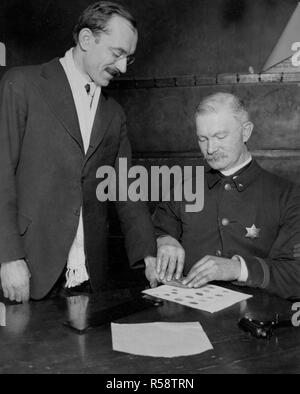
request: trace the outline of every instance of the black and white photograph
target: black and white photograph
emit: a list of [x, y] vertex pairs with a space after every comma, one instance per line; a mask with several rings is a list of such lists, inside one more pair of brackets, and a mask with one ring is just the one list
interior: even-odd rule
[[0, 7], [0, 374], [96, 374], [100, 376], [99, 388], [106, 392], [199, 391], [203, 386], [200, 375], [300, 374], [300, 2], [291, 0], [1, 0]]

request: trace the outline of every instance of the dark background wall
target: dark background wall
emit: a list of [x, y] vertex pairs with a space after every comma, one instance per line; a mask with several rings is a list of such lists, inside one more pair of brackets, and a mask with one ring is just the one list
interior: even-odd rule
[[[131, 77], [156, 77], [192, 74], [202, 74], [236, 72], [247, 72], [250, 65], [259, 71], [276, 42], [297, 4], [297, 0], [117, 0], [132, 9], [139, 22], [140, 41], [137, 53], [137, 60], [127, 75]], [[94, 1], [87, 0], [0, 0], [0, 41], [6, 43], [8, 51], [8, 66], [45, 62], [53, 57], [62, 55], [72, 43], [71, 32], [81, 10]]]

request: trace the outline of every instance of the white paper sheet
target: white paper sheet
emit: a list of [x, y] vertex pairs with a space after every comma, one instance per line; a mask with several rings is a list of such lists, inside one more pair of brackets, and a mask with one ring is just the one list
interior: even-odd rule
[[177, 323], [155, 322], [156, 323], [136, 324], [119, 324], [111, 323], [113, 350], [136, 355], [156, 357], [174, 357], [194, 355], [204, 352], [213, 348], [206, 334], [198, 322], [184, 323]]
[[163, 285], [156, 288], [143, 291], [145, 294], [177, 303], [193, 308], [213, 313], [229, 307], [234, 304], [250, 298], [253, 296], [234, 291], [221, 287], [213, 285], [207, 285], [198, 289], [189, 289], [166, 285]]
[[0, 303], [0, 326], [5, 327], [6, 325], [6, 308], [4, 304], [2, 303]]

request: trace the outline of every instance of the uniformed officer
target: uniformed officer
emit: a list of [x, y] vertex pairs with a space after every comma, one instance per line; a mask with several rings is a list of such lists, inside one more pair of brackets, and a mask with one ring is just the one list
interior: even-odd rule
[[261, 288], [271, 293], [275, 293], [285, 298], [300, 296], [300, 257], [292, 251], [300, 241], [300, 188], [290, 182], [262, 169], [252, 157], [246, 146], [254, 127], [242, 102], [238, 97], [227, 93], [218, 93], [205, 98], [197, 108], [196, 117], [197, 136], [200, 148], [206, 162], [204, 188], [204, 207], [201, 212], [193, 213], [185, 212], [185, 202], [164, 202], [159, 204], [154, 215], [155, 224], [158, 235], [158, 255], [156, 269], [146, 275], [154, 287], [158, 281], [180, 279], [184, 273], [183, 284], [196, 288], [214, 280], [233, 281], [239, 285]]

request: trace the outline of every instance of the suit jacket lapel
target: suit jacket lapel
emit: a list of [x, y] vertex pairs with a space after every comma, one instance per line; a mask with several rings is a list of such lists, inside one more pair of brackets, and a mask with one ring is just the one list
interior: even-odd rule
[[93, 154], [101, 143], [106, 133], [113, 118], [114, 110], [113, 112], [113, 108], [105, 94], [101, 94], [99, 101], [98, 107], [96, 112], [90, 140], [90, 145], [86, 157], [86, 161]]
[[39, 82], [39, 88], [43, 96], [56, 117], [58, 118], [63, 126], [73, 139], [77, 142], [81, 149], [84, 155], [84, 147], [75, 105], [70, 86], [62, 66], [60, 63], [58, 57], [49, 63], [45, 64], [42, 70], [41, 75], [42, 77]]

